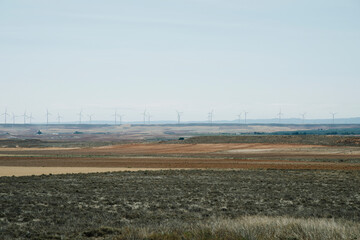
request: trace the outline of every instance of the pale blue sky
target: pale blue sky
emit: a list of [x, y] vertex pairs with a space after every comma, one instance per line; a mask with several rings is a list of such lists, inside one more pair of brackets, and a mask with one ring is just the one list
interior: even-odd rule
[[20, 115], [25, 109], [36, 117], [36, 121], [45, 121], [46, 107], [54, 114], [61, 113], [66, 121], [77, 120], [76, 114], [82, 108], [85, 114], [95, 114], [94, 120], [112, 119], [114, 108], [126, 115], [125, 120], [141, 120], [141, 113], [146, 107], [155, 120], [165, 120], [176, 119], [175, 109], [184, 112], [183, 120], [206, 120], [208, 112], [214, 108], [214, 120], [235, 119], [239, 111], [248, 110], [250, 118], [273, 118], [281, 108], [285, 118], [300, 117], [300, 113], [307, 112], [308, 118], [329, 118], [329, 112], [337, 112], [339, 117], [360, 117], [360, 0], [319, 0], [315, 1], [305, 0], [250, 1], [232, 0], [184, 0], [180, 1], [164, 0], [99, 1], [85, 0], [0, 0], [0, 112], [7, 107], [8, 111]]

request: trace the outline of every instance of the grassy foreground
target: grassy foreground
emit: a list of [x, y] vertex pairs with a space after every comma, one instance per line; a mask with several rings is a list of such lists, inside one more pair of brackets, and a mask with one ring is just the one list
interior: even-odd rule
[[121, 239], [157, 239], [161, 240], [194, 239], [241, 239], [251, 240], [260, 239], [264, 240], [271, 239], [305, 240], [312, 239], [316, 240], [335, 239], [360, 239], [360, 223], [350, 221], [329, 219], [318, 219], [314, 218], [304, 219], [298, 219], [286, 217], [273, 217], [248, 216], [235, 219], [213, 219], [203, 223], [199, 223], [191, 225], [179, 223], [161, 225], [155, 229], [146, 227], [140, 228], [134, 228], [128, 227], [120, 229], [104, 227], [98, 229], [85, 232], [81, 235], [73, 236], [74, 238]]

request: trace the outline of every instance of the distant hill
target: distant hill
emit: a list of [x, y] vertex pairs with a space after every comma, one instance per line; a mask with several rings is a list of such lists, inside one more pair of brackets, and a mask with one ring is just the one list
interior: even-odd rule
[[[280, 121], [276, 118], [272, 118], [270, 119], [247, 119], [246, 124], [301, 124], [299, 125], [306, 124], [331, 124], [333, 123], [332, 119], [305, 119], [304, 121], [300, 118], [285, 118]], [[341, 118], [335, 119], [334, 124], [338, 125], [339, 124], [360, 124], [360, 117], [353, 118]], [[245, 124], [244, 118], [240, 122], [237, 120], [221, 120], [213, 121], [213, 124]], [[174, 120], [161, 120], [157, 121], [145, 122], [146, 125], [151, 124], [171, 124], [175, 125], [179, 123]], [[102, 120], [98, 121], [92, 121], [91, 124], [100, 125], [106, 124], [107, 125], [114, 125], [114, 121]], [[209, 121], [181, 121], [181, 124], [199, 124], [201, 125], [206, 124], [210, 124]], [[123, 121], [122, 124], [137, 124], [142, 125], [145, 123], [142, 121]], [[72, 124], [76, 125], [80, 123], [77, 121], [62, 122], [61, 124]], [[34, 124], [46, 124], [43, 122], [34, 122]], [[83, 121], [82, 124], [90, 124], [86, 121]], [[49, 122], [49, 124], [57, 124], [57, 122]], [[0, 122], [0, 126], [4, 123]], [[17, 125], [21, 125], [21, 123], [17, 123]], [[8, 125], [12, 125], [9, 122]], [[119, 125], [119, 122], [116, 123]]]
[[[276, 118], [272, 118], [270, 119], [248, 119], [246, 122], [248, 124], [331, 124], [333, 123], [332, 119], [305, 119], [304, 121], [300, 118], [285, 118], [280, 121]], [[334, 124], [360, 124], [360, 116], [355, 118], [341, 118], [335, 119]], [[151, 121], [150, 124], [173, 124], [177, 124], [177, 121], [171, 120], [160, 120], [158, 121]], [[239, 120], [220, 120], [212, 122], [215, 124], [220, 123], [239, 124]], [[190, 124], [194, 123], [197, 124], [201, 124], [210, 123], [207, 121], [182, 121], [181, 124]], [[92, 124], [114, 124], [114, 121], [93, 121]], [[126, 122], [125, 120], [124, 124], [145, 124], [141, 121], [132, 121]], [[70, 124], [75, 124], [78, 122], [67, 122]], [[240, 122], [242, 124], [246, 123], [243, 119]], [[82, 122], [85, 124], [87, 122]], [[147, 121], [146, 124], [149, 124]]]

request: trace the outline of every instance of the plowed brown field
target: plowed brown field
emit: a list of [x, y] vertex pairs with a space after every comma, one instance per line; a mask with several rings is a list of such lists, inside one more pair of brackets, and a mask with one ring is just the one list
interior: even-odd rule
[[[239, 143], [217, 144], [128, 144], [87, 148], [0, 148], [0, 166], [27, 167], [40, 167], [44, 169], [44, 173], [48, 173], [47, 167], [56, 167], [65, 169], [62, 173], [73, 172], [66, 169], [73, 167], [82, 168], [87, 173], [89, 168], [99, 168], [99, 172], [104, 168], [116, 170], [124, 170], [132, 168], [179, 169], [251, 169], [255, 168], [270, 169], [316, 169], [339, 170], [360, 170], [360, 149], [356, 147], [323, 146], [319, 145], [279, 144], [263, 144], [259, 143], [245, 144]], [[11, 175], [11, 170], [9, 168], [1, 170], [0, 175]]]

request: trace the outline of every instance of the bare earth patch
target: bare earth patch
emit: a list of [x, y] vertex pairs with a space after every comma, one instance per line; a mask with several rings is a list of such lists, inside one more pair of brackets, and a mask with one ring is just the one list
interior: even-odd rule
[[124, 171], [133, 171], [156, 170], [162, 170], [157, 168], [150, 168], [152, 169], [146, 168], [101, 168], [79, 167], [18, 167], [0, 166], [0, 176], [29, 176], [33, 175], [54, 174], [65, 174], [88, 173], [98, 173], [103, 172]]

